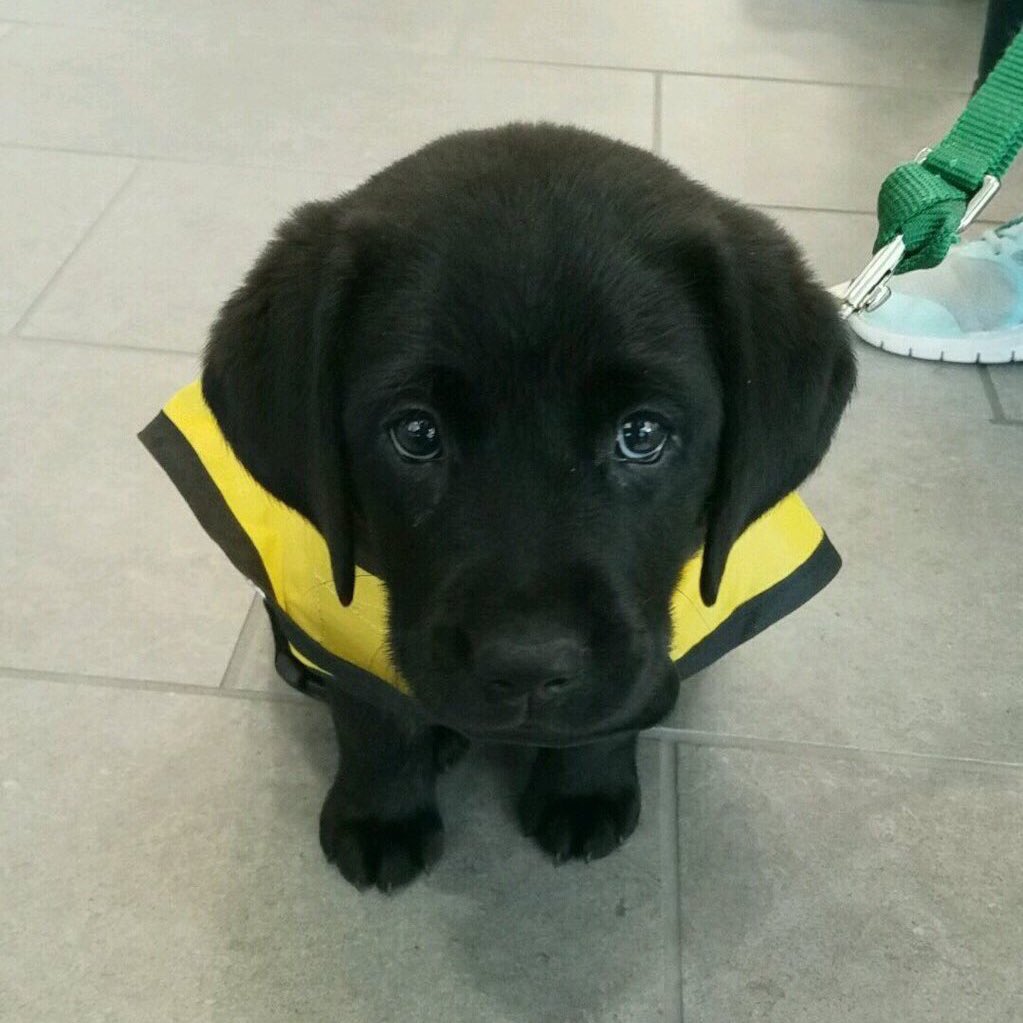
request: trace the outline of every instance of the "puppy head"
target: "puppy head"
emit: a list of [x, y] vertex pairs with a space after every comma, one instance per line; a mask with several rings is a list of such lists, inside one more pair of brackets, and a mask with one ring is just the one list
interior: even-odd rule
[[284, 226], [216, 322], [207, 352], [203, 389], [230, 442], [261, 483], [316, 524], [327, 539], [341, 601], [350, 600], [356, 556], [389, 585], [391, 651], [417, 696], [439, 720], [468, 733], [555, 745], [652, 724], [671, 708], [678, 686], [668, 655], [670, 598], [683, 562], [706, 542], [702, 593], [713, 603], [731, 545], [744, 527], [805, 478], [822, 457], [853, 382], [851, 352], [827, 296], [810, 282], [789, 241], [765, 219], [717, 198], [647, 153], [582, 132], [519, 126], [446, 138], [387, 169], [350, 196], [304, 207]]

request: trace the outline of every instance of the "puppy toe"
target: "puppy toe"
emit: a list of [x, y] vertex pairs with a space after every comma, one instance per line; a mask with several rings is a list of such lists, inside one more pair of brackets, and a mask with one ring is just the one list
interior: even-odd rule
[[545, 851], [559, 864], [571, 859], [595, 860], [608, 855], [635, 829], [639, 813], [638, 789], [612, 795], [563, 796], [550, 798], [540, 806], [538, 799], [523, 801], [523, 825]]
[[443, 851], [443, 824], [435, 808], [426, 809], [402, 819], [385, 821], [362, 818], [347, 818], [338, 812], [337, 802], [329, 797], [321, 815], [320, 832], [321, 845], [327, 859], [336, 865], [343, 877], [359, 890], [375, 887], [389, 893], [408, 884], [438, 861]]

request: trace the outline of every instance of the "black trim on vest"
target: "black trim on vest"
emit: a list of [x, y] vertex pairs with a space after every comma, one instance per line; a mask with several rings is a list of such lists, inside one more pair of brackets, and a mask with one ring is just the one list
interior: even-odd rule
[[717, 629], [694, 646], [675, 662], [681, 680], [687, 679], [795, 610], [823, 589], [836, 575], [842, 564], [841, 557], [825, 534], [812, 554], [788, 576], [738, 607]]
[[137, 435], [140, 441], [164, 470], [189, 506], [203, 528], [215, 543], [222, 548], [235, 568], [267, 594], [272, 594], [272, 588], [261, 558], [254, 544], [235, 517], [194, 449], [172, 420], [162, 411]]
[[[275, 643], [275, 669], [285, 682], [300, 692], [325, 701], [327, 685], [336, 684], [348, 695], [369, 703], [379, 709], [406, 716], [411, 712], [425, 716], [425, 712], [417, 701], [373, 674], [358, 667], [330, 652], [297, 626], [274, 601], [267, 597], [264, 602], [270, 621]], [[318, 673], [294, 657], [288, 643], [322, 670], [323, 674]]]

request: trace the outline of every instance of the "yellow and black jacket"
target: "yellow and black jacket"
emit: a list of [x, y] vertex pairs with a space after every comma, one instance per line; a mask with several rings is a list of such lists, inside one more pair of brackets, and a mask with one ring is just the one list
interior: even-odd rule
[[[387, 594], [383, 581], [358, 567], [353, 603], [344, 608], [335, 593], [326, 542], [306, 519], [262, 488], [233, 454], [196, 381], [179, 391], [139, 436], [189, 504], [202, 526], [235, 565], [261, 592], [271, 618], [277, 650], [276, 668], [286, 682], [303, 691], [322, 696], [326, 684], [335, 684], [386, 709], [414, 702], [414, 695], [391, 661], [386, 640]], [[684, 565], [672, 602], [673, 637], [671, 651], [681, 678], [692, 675], [807, 601], [832, 579], [841, 565], [839, 555], [799, 497], [793, 492], [746, 529], [733, 546], [715, 605], [706, 607], [699, 596], [700, 554]]]

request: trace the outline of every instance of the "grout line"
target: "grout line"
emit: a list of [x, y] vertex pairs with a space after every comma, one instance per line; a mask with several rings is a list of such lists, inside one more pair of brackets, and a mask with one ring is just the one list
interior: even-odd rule
[[1010, 422], [1006, 416], [989, 369], [986, 365], [978, 365], [978, 370], [987, 399], [991, 408], [993, 417], [992, 422], [999, 425], [1004, 425]]
[[[339, 177], [330, 170], [275, 163], [256, 163], [167, 155], [155, 153], [119, 152], [85, 149], [67, 146], [42, 145], [5, 141], [0, 141], [0, 150], [11, 150], [56, 153], [112, 160], [134, 161], [140, 164], [175, 165], [190, 167], [206, 167], [251, 172], [276, 172], [328, 179], [337, 194], [352, 190], [369, 175], [370, 171], [360, 174], [349, 174]], [[876, 217], [876, 209], [869, 208], [817, 206], [740, 200], [747, 205], [764, 210], [770, 210], [851, 215]], [[653, 72], [656, 78], [655, 104], [663, 105], [663, 72]], [[663, 130], [663, 112], [658, 113], [656, 146], [661, 148]], [[982, 214], [975, 223], [997, 225], [1004, 222], [1001, 218], [988, 219]]]
[[89, 339], [64, 338], [26, 334], [9, 334], [7, 338], [28, 343], [37, 343], [60, 345], [67, 345], [112, 351], [128, 351], [180, 357], [188, 356], [197, 359], [202, 353], [183, 349], [171, 349], [107, 342]]
[[258, 595], [254, 595], [250, 603], [219, 685], [220, 689], [235, 689], [236, 676], [243, 649], [248, 646], [249, 636], [254, 627], [255, 617], [257, 610], [262, 611], [261, 601]]
[[66, 146], [26, 143], [7, 140], [0, 142], [0, 149], [37, 151], [91, 157], [135, 161], [139, 163], [170, 164], [240, 170], [255, 172], [277, 172], [328, 178], [334, 181], [339, 193], [355, 188], [371, 172], [347, 174], [339, 178], [335, 172], [328, 169], [277, 163], [257, 163], [183, 156], [171, 156], [159, 153], [122, 152]]
[[678, 808], [678, 751], [675, 742], [660, 741], [660, 784], [659, 791], [660, 853], [661, 869], [665, 890], [662, 900], [664, 975], [664, 1018], [672, 1023], [683, 1023], [682, 917], [681, 910], [680, 859]]
[[[795, 740], [774, 739], [728, 733], [718, 733], [656, 725], [640, 733], [639, 738], [673, 746], [682, 745], [779, 753], [795, 756], [815, 756], [824, 759], [849, 759], [867, 762], [892, 761], [919, 766], [954, 767], [986, 773], [1016, 773], [1023, 770], [1023, 762], [1003, 761], [928, 753], [879, 749]], [[17, 679], [143, 691], [173, 693], [202, 697], [240, 699], [258, 702], [283, 702], [301, 705], [312, 701], [298, 694], [214, 687], [168, 681], [32, 669], [0, 665], [0, 676]]]
[[114, 208], [138, 173], [141, 165], [136, 162], [123, 181], [91, 224], [87, 228], [29, 306], [11, 329], [10, 333], [16, 336], [48, 295], [55, 284], [60, 278], [68, 265], [108, 215], [110, 210]]
[[173, 693], [192, 696], [237, 699], [256, 702], [287, 703], [298, 705], [316, 702], [297, 694], [238, 689], [227, 689], [161, 680], [139, 679], [65, 672], [45, 671], [5, 666], [0, 666], [0, 677], [25, 681], [39, 681], [92, 687], [162, 693]]
[[893, 762], [921, 766], [945, 766], [987, 773], [1014, 773], [1023, 770], [1023, 762], [1005, 761], [932, 753], [892, 750], [798, 740], [776, 739], [729, 733], [720, 733], [663, 726], [658, 726], [641, 733], [642, 737], [686, 745], [729, 748], [778, 753], [797, 756], [813, 756], [825, 759], [850, 759], [867, 762]]
[[722, 79], [852, 89], [860, 89], [931, 94], [938, 93], [960, 95], [965, 99], [970, 97], [969, 89], [949, 88], [936, 84], [932, 86], [912, 86], [796, 78], [766, 75], [747, 75], [735, 73], [683, 70], [651, 66], [635, 66], [521, 58], [485, 56], [474, 58], [485, 62], [540, 66], [571, 69], [660, 74], [674, 77]]
[[663, 74], [659, 72], [654, 72], [653, 77], [654, 92], [653, 101], [653, 133], [652, 152], [657, 155], [661, 155], [662, 146], [663, 104]]

